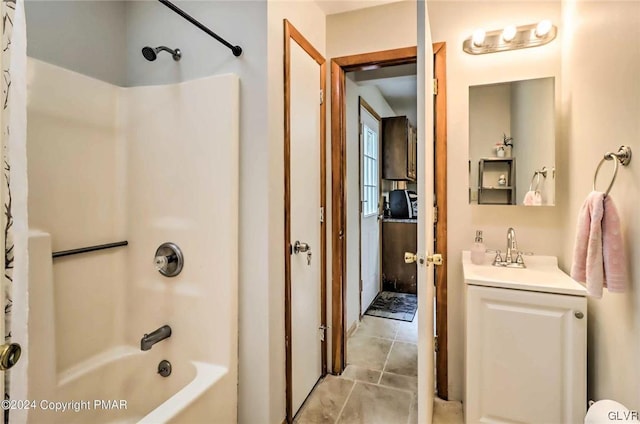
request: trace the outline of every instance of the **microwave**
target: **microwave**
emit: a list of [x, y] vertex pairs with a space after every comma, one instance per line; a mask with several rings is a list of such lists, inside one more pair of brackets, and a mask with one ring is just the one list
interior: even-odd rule
[[417, 195], [415, 192], [407, 190], [393, 190], [389, 192], [389, 202], [390, 214], [392, 218], [409, 219], [413, 219], [417, 218]]

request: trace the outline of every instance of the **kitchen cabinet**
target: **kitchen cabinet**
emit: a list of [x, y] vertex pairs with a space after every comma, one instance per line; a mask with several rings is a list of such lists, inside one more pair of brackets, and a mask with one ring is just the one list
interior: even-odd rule
[[382, 224], [382, 279], [383, 291], [388, 291], [415, 294], [417, 294], [417, 263], [408, 264], [404, 262], [404, 252], [417, 252], [417, 219], [385, 219]]
[[472, 285], [467, 281], [466, 290], [466, 383], [465, 420], [470, 423], [487, 422], [514, 423], [578, 423], [584, 419], [586, 400], [586, 318], [587, 302], [585, 296], [579, 296]]
[[[478, 204], [499, 204], [516, 205], [516, 163], [515, 158], [482, 158], [479, 162], [479, 171]], [[499, 179], [503, 174], [505, 178], [504, 184], [500, 186]]]
[[417, 177], [417, 143], [416, 130], [410, 124], [406, 116], [399, 116], [395, 117], [382, 118], [382, 178], [389, 180], [415, 181]]

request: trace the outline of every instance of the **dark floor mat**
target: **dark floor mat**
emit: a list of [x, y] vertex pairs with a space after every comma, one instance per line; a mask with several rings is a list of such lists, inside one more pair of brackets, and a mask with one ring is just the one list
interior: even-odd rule
[[378, 295], [369, 307], [365, 313], [367, 315], [412, 322], [417, 309], [417, 296], [413, 294], [389, 292], [385, 291], [378, 294]]

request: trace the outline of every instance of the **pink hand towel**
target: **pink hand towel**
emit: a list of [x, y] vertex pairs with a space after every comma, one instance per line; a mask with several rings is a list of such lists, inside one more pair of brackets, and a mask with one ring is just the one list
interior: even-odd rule
[[528, 191], [525, 195], [523, 201], [523, 205], [528, 206], [538, 206], [542, 205], [542, 198], [540, 193], [536, 191]]
[[588, 295], [598, 298], [602, 297], [603, 286], [613, 292], [621, 292], [625, 289], [627, 277], [626, 266], [626, 257], [623, 248], [619, 217], [616, 209], [610, 196], [605, 197], [603, 193], [594, 191], [588, 195], [578, 215], [576, 238], [571, 275], [576, 281], [586, 283]]
[[617, 209], [610, 195], [604, 198], [604, 214], [602, 224], [603, 252], [604, 268], [604, 284], [610, 292], [620, 293], [625, 291], [628, 280], [626, 252], [625, 253], [623, 242], [619, 216]]

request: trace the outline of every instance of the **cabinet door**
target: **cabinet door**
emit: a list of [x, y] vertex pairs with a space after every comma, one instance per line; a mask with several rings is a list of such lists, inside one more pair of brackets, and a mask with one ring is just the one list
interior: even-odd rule
[[406, 116], [399, 116], [397, 117], [382, 118], [383, 128], [383, 146], [382, 165], [383, 167], [382, 178], [392, 180], [409, 180], [414, 179], [409, 176], [410, 159], [411, 155], [410, 150], [409, 133], [410, 127]]
[[466, 347], [466, 421], [476, 423], [500, 422], [505, 423], [576, 423], [583, 421], [586, 407], [586, 299], [582, 297], [473, 286], [467, 286]]

